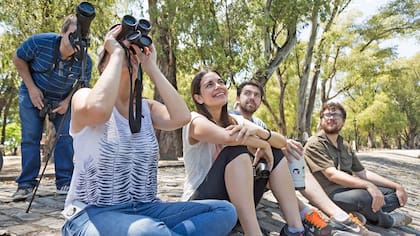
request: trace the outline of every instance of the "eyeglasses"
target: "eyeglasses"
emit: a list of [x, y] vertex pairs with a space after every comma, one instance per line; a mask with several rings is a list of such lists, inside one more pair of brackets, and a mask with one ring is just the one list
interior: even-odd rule
[[334, 119], [338, 119], [343, 117], [344, 116], [340, 113], [325, 113], [321, 115], [321, 118], [329, 119], [333, 118]]

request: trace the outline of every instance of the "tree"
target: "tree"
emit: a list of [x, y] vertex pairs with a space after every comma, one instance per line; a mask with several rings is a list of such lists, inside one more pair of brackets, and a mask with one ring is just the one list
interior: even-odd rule
[[[12, 63], [12, 58], [16, 49], [22, 41], [30, 36], [34, 33], [49, 32], [59, 32], [65, 16], [75, 13], [75, 9], [76, 5], [74, 1], [66, 0], [61, 1], [55, 0], [42, 0], [38, 1], [24, 0], [15, 0], [17, 1], [5, 0], [0, 6], [0, 20], [4, 25], [6, 30], [0, 37], [0, 82], [0, 96], [1, 136], [1, 143], [6, 142], [6, 124], [15, 122], [19, 123], [17, 112], [17, 99], [16, 95], [21, 81]], [[95, 8], [96, 16], [92, 23], [90, 28], [91, 34], [91, 44], [89, 50], [95, 52], [105, 33], [116, 15], [111, 13], [114, 5], [114, 1], [91, 1]], [[93, 78], [98, 74], [93, 69]], [[91, 57], [95, 60], [95, 56]]]
[[416, 148], [415, 143], [416, 138], [419, 134], [420, 121], [419, 116], [420, 118], [420, 72], [418, 68], [420, 68], [420, 54], [418, 54], [409, 60], [400, 60], [393, 63], [389, 76], [384, 77], [382, 81], [383, 82], [384, 90], [391, 98], [396, 107], [405, 117], [407, 121], [407, 125], [403, 132], [403, 138], [405, 141], [405, 147], [413, 149]]

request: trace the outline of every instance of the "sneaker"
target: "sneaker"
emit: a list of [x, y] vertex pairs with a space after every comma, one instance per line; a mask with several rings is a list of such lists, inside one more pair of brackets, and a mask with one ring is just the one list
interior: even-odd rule
[[411, 223], [412, 222], [412, 218], [409, 216], [403, 213], [399, 212], [391, 212], [390, 215], [394, 221], [392, 227], [398, 227], [405, 226]]
[[25, 200], [32, 195], [33, 189], [33, 187], [28, 187], [30, 188], [18, 188], [16, 192], [12, 195], [13, 201], [20, 201]]
[[311, 209], [313, 210], [305, 214], [305, 217], [303, 221], [303, 225], [307, 234], [307, 235], [316, 236], [322, 236], [331, 235], [332, 228], [315, 209]]
[[289, 232], [287, 223], [282, 229], [279, 234], [281, 236], [305, 236], [308, 235], [304, 232], [300, 232], [294, 233]]
[[65, 195], [67, 194], [69, 190], [69, 186], [68, 185], [65, 185], [61, 186], [62, 187], [56, 189], [56, 193], [60, 195]]
[[355, 218], [354, 217], [358, 219], [362, 225], [365, 225], [367, 222], [367, 220], [364, 215], [358, 212], [354, 211], [355, 212], [352, 212], [349, 214], [353, 216], [349, 218], [351, 219]]
[[380, 236], [381, 234], [370, 231], [366, 228], [358, 218], [354, 216], [350, 212], [349, 217], [350, 218], [343, 222], [338, 221], [331, 217], [330, 224], [337, 232], [332, 235], [345, 235], [342, 233], [350, 233], [354, 235], [371, 236]]

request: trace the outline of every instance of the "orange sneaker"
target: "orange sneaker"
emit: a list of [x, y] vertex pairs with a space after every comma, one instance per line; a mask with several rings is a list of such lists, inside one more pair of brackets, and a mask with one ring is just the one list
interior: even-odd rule
[[311, 209], [311, 211], [305, 214], [305, 218], [303, 220], [303, 225], [305, 229], [306, 233], [306, 235], [319, 236], [324, 236], [331, 235], [332, 229], [332, 228], [323, 218], [317, 211], [316, 209]]

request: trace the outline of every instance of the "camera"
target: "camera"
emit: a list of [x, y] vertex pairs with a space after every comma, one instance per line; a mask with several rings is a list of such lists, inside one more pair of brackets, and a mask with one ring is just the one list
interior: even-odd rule
[[85, 58], [87, 52], [86, 50], [90, 43], [88, 38], [90, 25], [92, 21], [95, 16], [95, 10], [92, 4], [87, 2], [83, 2], [76, 6], [77, 27], [75, 32], [70, 33], [69, 38], [70, 42], [72, 46], [75, 50], [75, 58], [77, 61], [82, 60]]
[[269, 166], [265, 160], [263, 159], [261, 159], [257, 164], [255, 168], [255, 174], [256, 179], [264, 179], [268, 178], [270, 174], [270, 170]]
[[57, 112], [52, 112], [54, 109], [58, 107], [59, 103], [55, 101], [49, 101], [49, 100], [44, 98], [43, 101], [44, 106], [39, 112], [39, 117], [44, 120], [47, 114], [50, 121], [56, 120], [55, 119], [57, 114], [55, 113]]
[[147, 20], [142, 18], [138, 20], [134, 17], [130, 15], [125, 15], [122, 19], [121, 25], [122, 27], [121, 31], [117, 39], [120, 42], [126, 39], [131, 43], [137, 45], [140, 49], [144, 50], [144, 47], [149, 47], [152, 43], [152, 39], [148, 35], [151, 29], [151, 23]]
[[92, 4], [91, 4], [87, 2], [82, 2], [76, 7], [77, 27], [77, 35], [76, 37], [80, 39], [80, 38], [84, 39], [88, 38], [90, 25], [92, 21], [95, 16], [95, 10]]

